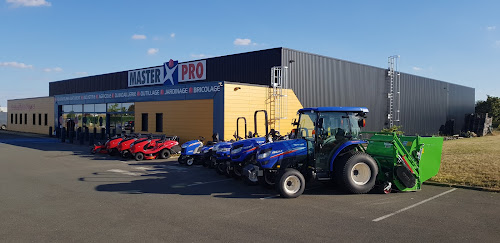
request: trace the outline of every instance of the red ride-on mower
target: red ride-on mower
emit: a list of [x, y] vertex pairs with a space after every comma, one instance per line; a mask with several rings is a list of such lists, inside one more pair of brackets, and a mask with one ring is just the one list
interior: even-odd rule
[[145, 159], [149, 160], [158, 158], [161, 159], [165, 159], [169, 158], [172, 153], [178, 153], [180, 149], [177, 141], [171, 138], [167, 139], [162, 137], [162, 140], [157, 141], [154, 145], [152, 143], [146, 144], [143, 146], [135, 146], [131, 148], [131, 152], [135, 160], [139, 161]]
[[123, 158], [130, 156], [130, 150], [132, 146], [136, 143], [137, 143], [148, 140], [148, 137], [144, 136], [141, 136], [140, 134], [133, 137], [128, 138], [121, 141], [117, 148], [119, 153], [120, 153]]
[[94, 145], [91, 149], [91, 153], [93, 154], [97, 153], [101, 153], [105, 154], [108, 153], [111, 155], [113, 155], [118, 150], [116, 148], [118, 145], [123, 139], [123, 137], [115, 137], [107, 140], [108, 141], [104, 144], [99, 143]]

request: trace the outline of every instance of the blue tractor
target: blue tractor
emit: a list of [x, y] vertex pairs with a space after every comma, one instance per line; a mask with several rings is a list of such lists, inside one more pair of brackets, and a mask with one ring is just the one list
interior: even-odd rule
[[291, 198], [300, 196], [304, 191], [306, 181], [313, 179], [324, 181], [336, 180], [346, 190], [353, 193], [366, 193], [374, 187], [378, 171], [378, 166], [374, 159], [364, 152], [363, 144], [368, 142], [359, 138], [361, 127], [364, 127], [366, 114], [369, 110], [364, 107], [318, 107], [316, 108], [303, 108], [298, 111], [300, 121], [292, 123], [297, 126], [295, 139], [264, 144], [257, 148], [256, 159], [258, 165], [245, 168], [245, 174], [251, 182], [261, 178], [267, 185], [274, 185], [282, 197]]
[[[249, 164], [255, 164], [256, 162], [255, 158], [256, 152], [257, 147], [265, 143], [267, 139], [268, 133], [268, 118], [266, 110], [257, 110], [254, 114], [254, 134], [248, 138], [245, 135], [245, 139], [234, 142], [231, 149], [230, 153], [231, 159], [227, 164], [227, 168], [228, 176], [232, 176], [236, 178], [241, 178], [243, 168]], [[258, 137], [257, 128], [257, 115], [260, 113], [264, 113], [265, 123], [265, 133], [263, 137]], [[238, 122], [240, 118], [244, 119], [245, 123], [245, 133], [247, 135], [246, 126], [246, 120], [243, 116], [237, 119], [237, 134], [239, 134], [238, 126]]]
[[192, 140], [182, 144], [181, 149], [181, 154], [178, 159], [179, 164], [185, 164], [189, 166], [196, 164], [202, 164], [209, 167], [211, 158], [214, 155], [213, 150], [214, 145], [219, 141], [219, 135], [216, 133], [212, 135], [213, 141], [208, 141], [204, 147], [203, 142], [205, 138], [200, 136], [200, 139], [196, 140]]
[[216, 160], [212, 160], [212, 167], [214, 167], [215, 168], [217, 173], [222, 175], [223, 174], [228, 174], [227, 167], [227, 162], [230, 161], [230, 149], [231, 151], [232, 142], [218, 142], [214, 147], [215, 154], [214, 159]]
[[191, 140], [181, 145], [181, 154], [178, 159], [179, 164], [185, 164], [189, 166], [193, 165], [196, 162], [201, 160], [201, 152], [203, 145], [203, 137], [199, 137], [201, 138], [197, 140]]

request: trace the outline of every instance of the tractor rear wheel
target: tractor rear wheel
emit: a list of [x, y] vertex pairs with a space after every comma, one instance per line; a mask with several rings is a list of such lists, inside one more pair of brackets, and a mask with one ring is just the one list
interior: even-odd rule
[[165, 150], [164, 148], [161, 152], [160, 150], [160, 159], [167, 159], [169, 158], [171, 153], [170, 154], [170, 150], [165, 148]]
[[350, 193], [359, 194], [366, 193], [373, 189], [375, 185], [376, 178], [378, 173], [378, 167], [376, 161], [369, 155], [365, 153], [361, 152], [355, 152], [349, 156], [345, 156], [340, 162], [339, 166], [337, 167], [336, 176], [339, 184], [343, 190]]
[[6, 130], [6, 125], [2, 125], [0, 128], [0, 130]]
[[134, 157], [136, 161], [140, 161], [144, 159], [144, 154], [140, 152], [136, 153]]
[[299, 196], [304, 192], [305, 188], [305, 180], [302, 174], [298, 170], [291, 168], [286, 168], [279, 176], [276, 185], [278, 191], [281, 197], [286, 198], [295, 198]]

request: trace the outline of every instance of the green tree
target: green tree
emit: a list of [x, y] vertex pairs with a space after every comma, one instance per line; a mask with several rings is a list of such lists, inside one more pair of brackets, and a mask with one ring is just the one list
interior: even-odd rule
[[499, 97], [489, 96], [488, 94], [486, 101], [482, 101], [480, 100], [476, 102], [475, 112], [478, 113], [488, 113], [490, 117], [494, 118], [493, 119], [494, 126], [498, 126], [500, 123], [500, 99]]

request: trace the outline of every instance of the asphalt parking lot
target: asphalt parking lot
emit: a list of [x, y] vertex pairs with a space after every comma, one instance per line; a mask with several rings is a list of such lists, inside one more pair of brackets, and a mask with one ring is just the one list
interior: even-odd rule
[[48, 241], [109, 241], [132, 242], [136, 241], [205, 242], [223, 241], [228, 242], [313, 242], [328, 241], [373, 242], [390, 241], [431, 242], [497, 242], [500, 237], [500, 198], [498, 193], [425, 185], [422, 191], [407, 193], [348, 195], [322, 184], [309, 184], [304, 195], [295, 199], [282, 199], [272, 190], [257, 186], [247, 186], [242, 182], [219, 175], [213, 170], [200, 166], [189, 167], [178, 165], [175, 159], [142, 161], [126, 160], [106, 155], [91, 155], [87, 146], [60, 143], [54, 139], [16, 134], [2, 131], [0, 135], [0, 238], [2, 242]]

